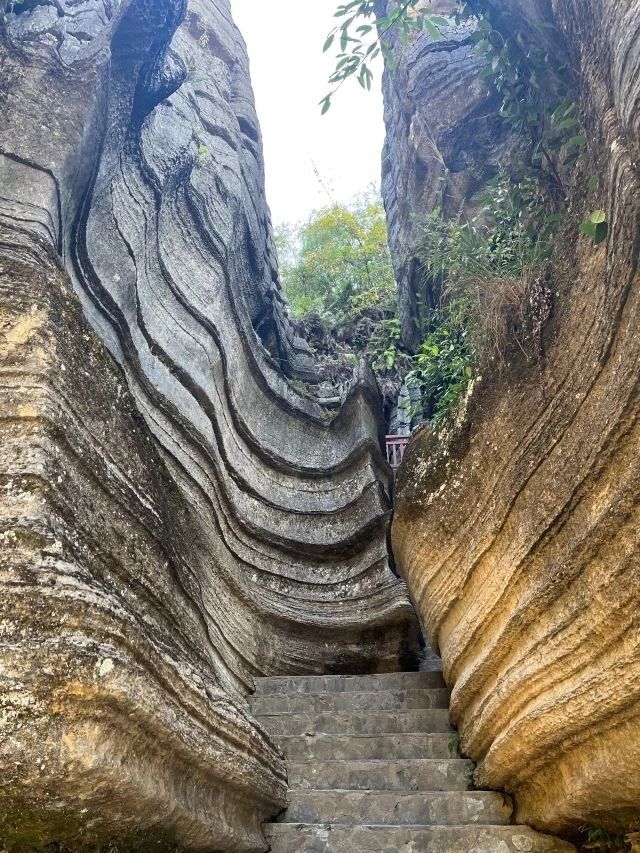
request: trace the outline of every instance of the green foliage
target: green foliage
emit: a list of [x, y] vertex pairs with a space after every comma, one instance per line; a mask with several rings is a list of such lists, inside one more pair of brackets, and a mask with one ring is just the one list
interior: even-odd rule
[[450, 756], [454, 757], [458, 757], [458, 753], [460, 742], [460, 737], [459, 732], [455, 731], [449, 736], [448, 747], [448, 751]]
[[440, 424], [467, 388], [474, 375], [492, 361], [502, 361], [513, 341], [530, 355], [533, 324], [530, 317], [532, 287], [549, 259], [557, 216], [550, 212], [534, 180], [511, 181], [501, 176], [488, 184], [476, 199], [478, 213], [471, 221], [460, 217], [445, 219], [439, 207], [425, 220], [419, 255], [425, 274], [437, 292], [436, 307], [424, 313], [421, 328], [422, 343], [413, 357], [402, 346], [394, 280], [386, 239], [386, 220], [378, 198], [362, 197], [350, 206], [334, 205], [314, 213], [301, 227], [281, 226], [276, 235], [283, 284], [294, 314], [303, 320], [316, 338], [316, 350], [340, 365], [336, 370], [350, 373], [358, 357], [368, 357], [388, 400], [397, 392], [404, 377], [421, 388], [424, 409], [434, 425]]
[[369, 193], [358, 198], [350, 205], [333, 205], [316, 212], [301, 226], [284, 225], [277, 229], [276, 238], [282, 281], [292, 312], [303, 321], [321, 360], [333, 363], [330, 378], [333, 382], [348, 378], [359, 356], [369, 359], [385, 394], [389, 399], [397, 389], [400, 375], [408, 369], [409, 357], [402, 348], [397, 306], [396, 288], [387, 241], [387, 231], [385, 214], [379, 196]]
[[315, 312], [326, 319], [337, 324], [366, 311], [376, 311], [384, 314], [394, 312], [395, 284], [387, 242], [386, 220], [381, 201], [366, 194], [350, 206], [336, 205], [314, 212], [307, 222], [298, 227], [284, 226], [277, 230], [276, 239], [284, 288], [294, 314], [299, 317]]
[[[493, 361], [503, 362], [508, 348], [516, 343], [525, 354], [541, 358], [541, 331], [552, 307], [546, 273], [552, 250], [552, 238], [566, 199], [563, 177], [589, 148], [572, 91], [573, 81], [570, 69], [553, 62], [546, 45], [554, 36], [532, 30], [516, 31], [513, 19], [487, 0], [459, 0], [456, 10], [445, 18], [435, 13], [430, 0], [400, 0], [384, 18], [376, 14], [381, 5], [373, 0], [356, 0], [339, 6], [335, 14], [338, 22], [325, 41], [324, 51], [338, 45], [335, 69], [329, 79], [332, 88], [322, 101], [322, 113], [330, 108], [332, 96], [345, 81], [354, 77], [365, 90], [371, 88], [371, 62], [381, 54], [393, 73], [400, 48], [425, 29], [435, 42], [442, 37], [441, 27], [473, 18], [478, 26], [472, 37], [477, 55], [485, 60], [480, 76], [492, 85], [500, 95], [499, 115], [515, 133], [526, 137], [528, 155], [516, 180], [497, 177], [476, 199], [480, 212], [472, 219], [442, 217], [442, 202], [426, 221], [419, 253], [431, 291], [438, 295], [433, 307], [418, 319], [423, 339], [408, 378], [422, 386], [425, 408], [434, 424], [439, 424], [465, 390], [476, 372]], [[387, 339], [378, 339], [374, 359], [377, 365], [392, 365], [400, 347], [391, 318], [385, 318]], [[597, 244], [607, 238], [606, 212], [597, 209], [579, 229]], [[597, 180], [592, 178], [588, 185], [590, 191], [596, 188]]]
[[572, 97], [572, 78], [567, 68], [555, 68], [546, 49], [546, 38], [534, 43], [529, 32], [514, 32], [506, 22], [508, 18], [484, 0], [476, 0], [466, 4], [459, 18], [477, 18], [477, 28], [472, 37], [477, 55], [483, 57], [485, 64], [480, 76], [492, 84], [502, 98], [499, 115], [509, 123], [514, 132], [526, 135], [532, 142], [532, 162], [536, 163], [546, 179], [559, 190], [563, 189], [559, 171], [560, 163], [567, 164], [574, 162], [588, 141], [582, 132], [575, 102]]
[[364, 348], [364, 355], [370, 357], [373, 370], [379, 375], [392, 371], [396, 368], [403, 357], [401, 346], [401, 331], [399, 318], [395, 315], [384, 317], [378, 321], [372, 331], [369, 341]]
[[608, 234], [608, 225], [606, 217], [606, 212], [602, 210], [595, 210], [587, 221], [581, 223], [580, 228], [581, 233], [585, 234], [593, 239], [594, 245], [598, 245], [605, 240]]
[[[388, 68], [394, 71], [398, 48], [419, 32], [426, 30], [435, 41], [441, 38], [441, 27], [474, 18], [478, 27], [472, 35], [476, 52], [485, 61], [480, 76], [491, 84], [501, 96], [500, 115], [516, 133], [524, 135], [530, 142], [530, 165], [528, 171], [543, 188], [547, 196], [560, 208], [564, 202], [566, 194], [561, 175], [563, 170], [574, 167], [579, 157], [588, 150], [588, 140], [582, 127], [573, 93], [575, 87], [571, 69], [553, 62], [546, 46], [554, 34], [530, 30], [518, 31], [513, 26], [514, 19], [487, 0], [459, 0], [456, 10], [446, 17], [434, 13], [430, 0], [403, 0], [385, 17], [376, 16], [376, 0], [357, 0], [338, 7], [335, 16], [339, 22], [329, 35], [323, 48], [327, 50], [335, 43], [339, 44], [335, 69], [329, 79], [332, 89], [322, 102], [322, 111], [329, 109], [332, 97], [345, 80], [354, 77], [366, 88], [370, 88], [372, 74], [369, 63], [379, 54], [383, 55]], [[583, 223], [582, 232], [593, 237], [595, 245], [606, 238], [607, 223]], [[555, 30], [550, 23], [547, 30]]]
[[532, 314], [533, 298], [551, 254], [553, 233], [558, 217], [548, 213], [542, 199], [535, 195], [536, 187], [527, 181], [514, 183], [502, 176], [489, 183], [477, 199], [479, 206], [477, 215], [469, 221], [460, 216], [445, 220], [439, 207], [426, 219], [418, 252], [426, 276], [437, 294], [437, 307], [428, 312], [423, 320], [424, 339], [416, 356], [412, 375], [422, 388], [425, 407], [434, 425], [439, 424], [466, 390], [469, 382], [477, 372], [492, 363], [503, 363], [509, 347], [514, 344], [529, 357], [539, 351], [535, 345], [536, 318]]
[[403, 43], [407, 44], [411, 34], [425, 29], [435, 41], [440, 39], [440, 27], [448, 23], [447, 19], [434, 13], [432, 9], [421, 0], [403, 0], [385, 16], [378, 16], [376, 12], [377, 0], [354, 0], [339, 6], [334, 17], [340, 20], [326, 38], [322, 51], [328, 51], [334, 44], [339, 46], [335, 68], [328, 80], [333, 89], [320, 101], [323, 114], [330, 108], [332, 97], [340, 86], [348, 79], [353, 78], [365, 89], [370, 90], [373, 77], [371, 64], [381, 53], [389, 66], [394, 67], [393, 51], [386, 36], [393, 31], [399, 32]]
[[473, 375], [472, 362], [473, 356], [464, 322], [465, 308], [456, 302], [450, 302], [431, 312], [430, 321], [431, 329], [423, 341], [414, 359], [414, 366], [408, 377], [409, 381], [414, 381], [420, 386], [426, 409], [434, 426], [439, 426], [466, 389]]
[[204, 145], [200, 145], [198, 148], [196, 160], [197, 165], [202, 165], [205, 161], [209, 153], [209, 148]]

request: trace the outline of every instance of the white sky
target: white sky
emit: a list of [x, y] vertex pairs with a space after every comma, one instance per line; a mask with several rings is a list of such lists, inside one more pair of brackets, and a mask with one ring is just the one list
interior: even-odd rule
[[371, 91], [366, 93], [354, 80], [347, 81], [337, 95], [328, 113], [321, 117], [318, 102], [328, 92], [327, 79], [334, 62], [333, 48], [326, 54], [321, 53], [325, 37], [333, 25], [333, 14], [340, 0], [230, 0], [234, 18], [247, 43], [258, 115], [263, 133], [268, 199], [274, 224], [305, 219], [312, 210], [331, 203], [314, 172], [314, 162], [334, 201], [347, 201], [374, 182], [379, 187], [384, 133], [379, 71], [374, 80]]

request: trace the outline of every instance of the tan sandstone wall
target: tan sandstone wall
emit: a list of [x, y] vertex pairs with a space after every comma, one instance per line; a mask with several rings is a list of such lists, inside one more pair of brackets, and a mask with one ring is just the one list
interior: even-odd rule
[[35, 850], [50, 839], [84, 850], [111, 838], [125, 845], [198, 849], [258, 849], [262, 846], [260, 822], [284, 804], [284, 768], [275, 748], [244, 708], [223, 689], [225, 674], [203, 616], [203, 594], [190, 565], [194, 534], [184, 503], [153, 446], [118, 369], [84, 319], [64, 273], [44, 241], [37, 246], [26, 235], [0, 228], [0, 466], [2, 487], [0, 557], [1, 670], [0, 761], [3, 782], [0, 800], [0, 836], [11, 849]]
[[[478, 383], [456, 419], [435, 435], [425, 428], [412, 440], [399, 482], [392, 536], [395, 555], [434, 646], [442, 655], [446, 680], [452, 687], [452, 720], [460, 728], [462, 751], [477, 761], [476, 784], [514, 793], [518, 820], [557, 832], [587, 824], [622, 829], [640, 816], [640, 277], [637, 270], [640, 241], [640, 2], [554, 0], [554, 20], [569, 44], [569, 58], [577, 69], [590, 144], [590, 162], [573, 189], [553, 268], [554, 316], [545, 334], [543, 363], [530, 369], [518, 362]], [[598, 205], [606, 209], [610, 236], [598, 249], [577, 235], [579, 223]], [[597, 174], [598, 190], [590, 197], [583, 189], [589, 174]], [[420, 100], [423, 116], [428, 114], [428, 100]]]

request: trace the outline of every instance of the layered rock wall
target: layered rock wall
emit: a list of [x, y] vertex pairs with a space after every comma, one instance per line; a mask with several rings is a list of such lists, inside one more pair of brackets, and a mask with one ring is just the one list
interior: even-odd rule
[[82, 317], [75, 296], [49, 244], [3, 226], [0, 230], [0, 359], [2, 407], [1, 596], [2, 639], [0, 749], [3, 783], [0, 799], [0, 835], [8, 848], [35, 850], [51, 839], [80, 850], [112, 841], [136, 847], [177, 844], [192, 849], [261, 848], [260, 822], [284, 804], [284, 770], [277, 752], [240, 702], [223, 689], [228, 677], [216, 627], [209, 614], [217, 591], [209, 588], [195, 556], [207, 541], [192, 523], [186, 503], [165, 468], [117, 368]]
[[[452, 716], [462, 735], [462, 750], [477, 762], [476, 783], [514, 793], [518, 820], [557, 832], [588, 824], [620, 830], [638, 819], [640, 752], [640, 654], [637, 589], [639, 581], [640, 442], [640, 280], [638, 272], [640, 189], [640, 4], [636, 2], [554, 0], [547, 22], [566, 40], [570, 68], [577, 74], [581, 112], [589, 139], [589, 165], [576, 173], [553, 264], [554, 315], [545, 333], [543, 362], [529, 367], [516, 358], [504, 372], [477, 383], [463, 411], [437, 435], [424, 428], [411, 442], [400, 479], [392, 538], [395, 555], [452, 687]], [[388, 152], [400, 151], [387, 166], [387, 201], [404, 294], [413, 293], [407, 264], [411, 261], [415, 226], [411, 218], [426, 213], [443, 160], [466, 195], [474, 180], [473, 163], [479, 142], [486, 138], [488, 156], [480, 165], [510, 167], [499, 157], [503, 136], [469, 136], [469, 121], [476, 121], [477, 62], [463, 42], [463, 31], [435, 45], [422, 36], [406, 55], [397, 78], [386, 80]], [[597, 206], [606, 209], [609, 237], [599, 248], [578, 234], [578, 224]], [[403, 186], [412, 187], [406, 212], [399, 207]], [[518, 3], [519, 12], [539, 11], [543, 5]], [[589, 194], [585, 187], [590, 174], [597, 175], [597, 188]], [[473, 175], [465, 178], [465, 156]], [[453, 93], [446, 103], [445, 82]], [[438, 155], [429, 160], [434, 140]]]
[[3, 451], [2, 654], [3, 687], [1, 829], [6, 844], [58, 841], [70, 846], [163, 840], [192, 849], [260, 850], [260, 821], [283, 804], [283, 771], [279, 756], [245, 708], [254, 675], [396, 669], [416, 656], [417, 628], [404, 586], [391, 572], [387, 559], [388, 470], [380, 449], [379, 398], [369, 370], [361, 366], [339, 413], [333, 417], [289, 380], [314, 381], [308, 346], [295, 336], [280, 289], [264, 192], [261, 144], [242, 39], [232, 22], [227, 0], [51, 3], [25, 0], [3, 6], [0, 21], [0, 260]]

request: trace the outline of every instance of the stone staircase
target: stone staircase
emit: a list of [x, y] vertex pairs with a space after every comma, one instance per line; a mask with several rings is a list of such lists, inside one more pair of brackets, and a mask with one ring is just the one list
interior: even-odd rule
[[456, 735], [448, 721], [449, 694], [439, 672], [415, 672], [365, 676], [317, 676], [258, 678], [251, 710], [278, 744], [286, 758], [290, 791], [287, 811], [264, 829], [273, 853], [351, 853], [380, 851], [386, 853], [419, 853], [568, 853], [575, 848], [559, 840], [511, 823], [512, 803], [500, 793], [471, 790], [473, 763], [458, 756]]

